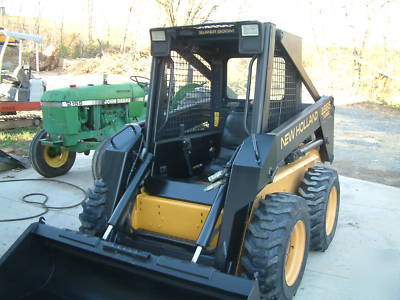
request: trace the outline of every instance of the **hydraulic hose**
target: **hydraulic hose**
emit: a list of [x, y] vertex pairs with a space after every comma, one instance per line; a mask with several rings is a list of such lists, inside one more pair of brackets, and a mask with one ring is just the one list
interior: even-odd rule
[[[43, 211], [37, 214], [18, 218], [0, 219], [0, 222], [10, 222], [27, 220], [36, 218], [45, 215], [50, 209], [59, 210], [67, 209], [72, 208], [78, 206], [87, 199], [87, 192], [82, 188], [74, 184], [59, 180], [53, 179], [49, 179], [42, 178], [38, 179], [19, 179], [1, 180], [0, 183], [12, 182], [31, 181], [41, 181], [54, 182], [67, 185], [77, 189], [81, 191], [84, 195], [83, 200], [80, 201], [71, 205], [65, 206], [51, 206], [46, 204], [50, 197], [44, 193], [30, 193], [23, 196], [21, 200], [25, 203], [31, 204], [42, 207]], [[32, 196], [40, 196], [44, 197], [44, 201], [38, 201], [28, 200], [28, 198]]]

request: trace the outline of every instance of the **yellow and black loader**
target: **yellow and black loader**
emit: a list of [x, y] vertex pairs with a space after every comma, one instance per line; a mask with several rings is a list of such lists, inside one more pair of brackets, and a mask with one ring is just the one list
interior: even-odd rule
[[[183, 299], [194, 298], [211, 299], [292, 299], [298, 288], [304, 272], [309, 250], [326, 251], [335, 233], [339, 209], [340, 189], [336, 171], [323, 167], [321, 163], [333, 161], [334, 102], [332, 97], [319, 95], [302, 66], [300, 38], [276, 28], [274, 24], [248, 21], [150, 29], [152, 62], [146, 122], [127, 125], [105, 144], [99, 170], [101, 177], [89, 191], [89, 199], [84, 202], [79, 232], [56, 228], [40, 222], [31, 225], [0, 260], [0, 295], [6, 299]], [[308, 104], [302, 102], [302, 86], [306, 87], [314, 102]]]

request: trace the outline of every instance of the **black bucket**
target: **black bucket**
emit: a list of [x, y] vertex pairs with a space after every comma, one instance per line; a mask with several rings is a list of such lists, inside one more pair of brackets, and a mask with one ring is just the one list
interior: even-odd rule
[[136, 250], [111, 243], [94, 237], [90, 237], [71, 231], [58, 229], [47, 225], [35, 223], [28, 228], [0, 260], [0, 293], [3, 299], [154, 299], [194, 299], [217, 298], [258, 299], [258, 285], [256, 281], [252, 281], [219, 272], [213, 268], [194, 264], [164, 256], [155, 256], [149, 253]]

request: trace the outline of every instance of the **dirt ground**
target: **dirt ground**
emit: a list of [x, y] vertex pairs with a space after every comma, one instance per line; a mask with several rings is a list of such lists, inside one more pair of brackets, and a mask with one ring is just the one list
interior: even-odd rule
[[367, 103], [360, 103], [347, 106], [336, 106], [335, 121], [335, 160], [333, 165], [339, 172], [342, 175], [390, 185], [400, 187], [400, 111], [379, 105]]

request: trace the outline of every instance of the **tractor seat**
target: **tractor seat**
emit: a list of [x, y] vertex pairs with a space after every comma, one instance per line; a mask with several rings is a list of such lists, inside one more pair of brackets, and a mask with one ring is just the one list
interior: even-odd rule
[[29, 78], [24, 69], [23, 66], [19, 66], [14, 70], [13, 75], [16, 79], [18, 83], [19, 83], [21, 88], [29, 88]]
[[[206, 176], [210, 176], [223, 168], [229, 160], [238, 146], [239, 146], [248, 135], [245, 130], [243, 125], [244, 115], [244, 111], [233, 111], [228, 114], [226, 118], [222, 135], [220, 152], [216, 158], [212, 160], [209, 164], [204, 167], [204, 173]], [[247, 120], [248, 128], [250, 127], [251, 116], [251, 112], [249, 112]]]

